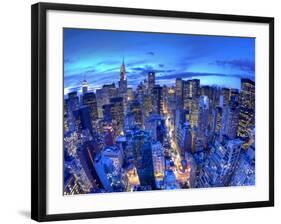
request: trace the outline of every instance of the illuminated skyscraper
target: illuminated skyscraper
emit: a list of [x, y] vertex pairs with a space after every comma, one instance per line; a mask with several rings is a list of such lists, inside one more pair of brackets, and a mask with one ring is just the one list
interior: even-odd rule
[[148, 116], [149, 118], [150, 113], [153, 111], [152, 96], [153, 95], [145, 95], [143, 98], [143, 99], [142, 103], [143, 101], [142, 109], [143, 109], [142, 113], [144, 117], [145, 120]]
[[182, 103], [183, 99], [183, 82], [181, 78], [176, 78], [176, 97], [178, 101]]
[[79, 107], [79, 98], [76, 91], [68, 93], [67, 105], [68, 111], [74, 112], [73, 111], [78, 109]]
[[137, 131], [134, 135], [132, 140], [134, 160], [137, 171], [139, 177], [140, 185], [144, 188], [148, 190], [149, 189], [155, 189], [154, 166], [153, 168], [152, 152], [151, 139], [148, 133], [143, 131]]
[[238, 102], [234, 102], [223, 108], [222, 120], [221, 129], [221, 136], [225, 135], [232, 139], [236, 138], [237, 134], [238, 125], [239, 119], [239, 106]]
[[197, 187], [211, 187], [228, 186], [232, 175], [238, 160], [241, 148], [241, 142], [238, 138], [233, 140], [229, 140], [226, 144], [222, 144], [217, 141], [212, 146], [210, 149], [210, 154], [205, 162], [204, 166], [200, 172], [198, 179]]
[[198, 112], [198, 136], [202, 137], [206, 136], [206, 132], [208, 128], [209, 122], [209, 98], [206, 96], [200, 96], [199, 98], [199, 102], [198, 107], [199, 105]]
[[239, 117], [238, 136], [244, 139], [245, 139], [250, 136], [250, 132], [253, 127], [255, 123], [255, 84], [256, 83], [251, 80], [247, 79], [241, 79], [241, 83], [240, 102], [240, 113]]
[[199, 126], [198, 125], [199, 108], [199, 103], [198, 98], [194, 98], [193, 100], [192, 98], [191, 105], [191, 110], [190, 117], [189, 121], [190, 119], [190, 124], [192, 128], [195, 127]]
[[152, 143], [152, 155], [153, 161], [154, 173], [156, 180], [163, 180], [165, 168], [165, 167], [164, 148], [160, 142], [156, 142]]
[[127, 92], [127, 86], [126, 71], [125, 67], [124, 58], [120, 69], [120, 76], [119, 87], [119, 91], [120, 93], [124, 93]]
[[97, 107], [96, 94], [95, 96], [94, 92], [85, 92], [82, 97], [82, 104], [84, 105], [88, 105], [90, 110], [90, 114], [92, 122], [93, 124], [98, 118], [98, 112]]
[[151, 93], [153, 88], [154, 88], [155, 84], [155, 72], [149, 72], [148, 75], [148, 93], [150, 94]]
[[153, 112], [159, 114], [163, 115], [163, 91], [162, 93], [163, 88], [161, 86], [157, 85], [155, 86], [154, 86], [152, 90], [153, 106]]
[[230, 89], [228, 88], [222, 88], [221, 92], [223, 100], [223, 107], [228, 105], [230, 100]]
[[81, 186], [78, 178], [73, 174], [66, 171], [64, 173], [64, 188], [63, 192], [64, 195], [68, 195], [83, 194], [84, 192], [82, 186]]
[[200, 91], [200, 95], [203, 96], [208, 96], [209, 100], [211, 98], [212, 92], [212, 88], [209, 86], [208, 86], [204, 85], [206, 86], [201, 86]]
[[130, 101], [134, 100], [134, 96], [133, 89], [131, 88], [127, 88], [127, 91], [128, 101]]
[[123, 157], [122, 153], [119, 148], [115, 146], [110, 146], [112, 147], [107, 147], [103, 149], [101, 153], [96, 156], [95, 161], [95, 168], [100, 180], [102, 183], [104, 187], [107, 192], [117, 192], [124, 191], [124, 190], [126, 186], [126, 182], [123, 178], [122, 172], [121, 172], [123, 161]]
[[110, 109], [111, 118], [117, 123], [118, 133], [121, 133], [123, 128], [124, 122], [124, 115], [123, 98], [121, 97], [110, 98], [110, 104], [112, 105]]
[[77, 110], [73, 111], [73, 116], [75, 120], [75, 126], [76, 131], [82, 132], [80, 131], [84, 130], [88, 130], [91, 134], [92, 132], [92, 124], [91, 120], [92, 120], [90, 113], [90, 107], [86, 105], [83, 106], [82, 106]]
[[84, 79], [82, 83], [82, 94], [84, 94], [88, 92], [88, 84], [87, 80]]
[[188, 98], [188, 97], [193, 98], [198, 98], [200, 93], [200, 80], [198, 79], [193, 79], [189, 80], [183, 81], [183, 97]]
[[97, 105], [98, 109], [98, 114], [100, 118], [103, 118], [103, 105], [108, 104], [109, 104], [109, 102], [110, 98], [117, 97], [117, 89], [114, 83], [110, 84], [102, 85], [104, 86], [100, 89], [97, 89], [96, 92]]
[[120, 69], [120, 73], [119, 90], [119, 96], [123, 98], [123, 105], [124, 113], [127, 109], [128, 99], [127, 86], [126, 69], [125, 70], [124, 58]]
[[77, 154], [80, 162], [87, 176], [92, 184], [94, 188], [98, 189], [102, 189], [103, 187], [103, 185], [101, 181], [96, 172], [94, 159], [97, 153], [97, 150], [92, 142], [86, 142], [80, 147], [79, 148]]
[[130, 106], [130, 111], [133, 115], [136, 126], [137, 124], [140, 128], [141, 127], [143, 126], [143, 122], [142, 107], [140, 103], [136, 100], [133, 100], [135, 101], [131, 102], [129, 108]]
[[181, 155], [183, 159], [186, 152], [191, 152], [192, 148], [192, 141], [191, 128], [189, 123], [187, 122], [186, 122], [182, 124], [177, 128], [176, 137], [176, 142], [180, 152], [180, 156]]
[[237, 89], [230, 89], [230, 101], [235, 101], [239, 102], [239, 90]]
[[211, 131], [217, 134], [220, 134], [222, 122], [222, 109], [221, 107], [217, 107], [212, 110], [211, 130]]
[[145, 130], [150, 134], [152, 141], [158, 141], [162, 143], [163, 143], [165, 134], [166, 133], [165, 122], [164, 118], [161, 116], [157, 114], [153, 114], [149, 116], [145, 123]]

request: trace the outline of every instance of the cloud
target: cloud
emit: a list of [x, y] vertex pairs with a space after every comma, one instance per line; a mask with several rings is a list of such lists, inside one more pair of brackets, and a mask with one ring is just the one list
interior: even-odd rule
[[[204, 77], [211, 76], [229, 77], [245, 78], [245, 75], [235, 74], [231, 74], [213, 73], [208, 73], [190, 72], [187, 72], [183, 73], [176, 73], [163, 75], [158, 78], [165, 79], [170, 79], [183, 78], [181, 79], [188, 78], [197, 77], [201, 77], [206, 76]], [[248, 76], [248, 78], [253, 78], [249, 76]]]
[[235, 60], [217, 60], [214, 64], [218, 65], [218, 66], [234, 68], [238, 69], [242, 71], [253, 73], [255, 72], [255, 63], [253, 61], [247, 60], [237, 59]]
[[152, 56], [156, 55], [155, 54], [155, 53], [151, 51], [150, 51], [146, 53], [149, 55]]
[[176, 71], [173, 69], [157, 69], [152, 66], [146, 66], [142, 67], [134, 67], [130, 69], [133, 71], [138, 72], [138, 74], [146, 74], [152, 71], [156, 73], [170, 73]]
[[121, 62], [122, 61], [112, 60], [103, 60], [105, 61], [101, 61], [96, 64], [99, 65], [110, 65], [115, 64], [113, 65], [117, 64], [120, 64]]

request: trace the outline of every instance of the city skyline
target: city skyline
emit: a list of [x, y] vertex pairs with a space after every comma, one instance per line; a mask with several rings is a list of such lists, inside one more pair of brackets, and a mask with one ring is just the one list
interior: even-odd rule
[[[239, 80], [234, 88], [227, 88], [233, 75], [216, 75], [210, 79], [217, 85], [206, 85], [205, 81], [211, 75], [192, 76], [188, 78], [177, 73], [165, 74], [165, 80], [158, 70], [153, 67], [146, 67], [150, 62], [138, 53], [135, 47], [133, 51], [142, 62], [144, 67], [137, 67], [138, 77], [132, 77], [131, 69], [123, 58], [117, 71], [111, 70], [109, 79], [101, 75], [100, 85], [95, 84], [89, 77], [99, 74], [94, 66], [92, 76], [73, 76], [79, 85], [76, 89], [64, 88], [64, 108], [63, 112], [64, 120], [64, 178], [63, 195], [98, 193], [125, 192], [160, 190], [168, 190], [215, 187], [250, 186], [255, 185], [255, 91], [254, 70], [250, 64], [241, 63], [228, 65], [227, 61], [231, 52], [221, 50], [226, 57], [222, 66], [217, 60], [218, 67], [225, 67], [229, 66], [235, 71], [248, 71], [247, 75], [243, 73], [234, 77]], [[84, 46], [78, 46], [81, 52], [90, 51], [89, 43], [83, 41]], [[214, 47], [215, 41], [206, 36], [199, 36]], [[165, 35], [169, 41], [179, 40], [173, 36]], [[81, 37], [72, 33], [71, 38], [77, 41]], [[157, 49], [169, 49], [169, 46], [162, 46]], [[114, 45], [104, 47], [114, 50]], [[202, 57], [197, 57], [197, 61], [202, 63]], [[217, 57], [208, 56], [208, 61]], [[152, 34], [142, 32], [150, 38]], [[97, 37], [92, 40], [103, 42]], [[160, 43], [163, 36], [157, 36]], [[225, 46], [221, 44], [217, 51]], [[249, 44], [249, 48], [253, 51], [253, 46]], [[108, 54], [108, 50], [104, 49], [104, 54]], [[234, 50], [233, 55], [239, 55]], [[65, 77], [69, 76], [65, 70]], [[92, 62], [90, 55], [88, 60]]]
[[168, 34], [135, 32], [77, 29], [64, 28], [64, 85], [67, 92], [78, 89], [85, 76], [93, 89], [99, 88], [104, 84], [108, 84], [113, 82], [118, 83], [118, 78], [119, 67], [124, 57], [126, 66], [128, 79], [128, 86], [135, 88], [138, 83], [145, 78], [147, 72], [152, 71], [156, 72], [156, 81], [160, 84], [169, 84], [177, 78], [190, 79], [199, 78], [203, 85], [218, 85], [230, 88], [240, 88], [240, 78], [246, 77], [254, 81], [255, 59], [255, 38], [229, 37], [180, 34]]

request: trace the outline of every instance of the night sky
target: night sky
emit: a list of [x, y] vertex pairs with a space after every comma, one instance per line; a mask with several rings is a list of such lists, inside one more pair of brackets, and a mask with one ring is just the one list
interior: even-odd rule
[[99, 88], [104, 84], [115, 82], [117, 84], [119, 77], [120, 66], [124, 57], [126, 67], [128, 84], [131, 87], [135, 88], [138, 83], [146, 78], [149, 71], [156, 71], [156, 83], [170, 85], [175, 84], [175, 78], [180, 77], [184, 79], [199, 78], [202, 85], [217, 85], [234, 88], [240, 88], [240, 77], [254, 79], [255, 75], [255, 38], [246, 38], [177, 34], [167, 34], [134, 32], [76, 29], [64, 28], [64, 77], [65, 93], [80, 87], [84, 77], [88, 81], [90, 88], [94, 89]]

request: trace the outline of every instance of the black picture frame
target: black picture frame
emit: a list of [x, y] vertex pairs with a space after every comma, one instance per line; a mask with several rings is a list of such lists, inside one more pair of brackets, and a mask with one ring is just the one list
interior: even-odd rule
[[[129, 8], [95, 6], [66, 4], [43, 3], [32, 4], [31, 23], [32, 27], [31, 34], [32, 38], [31, 57], [32, 61], [31, 68], [32, 77], [31, 90], [32, 101], [31, 110], [31, 125], [32, 129], [31, 138], [32, 147], [31, 160], [31, 174], [32, 178], [31, 183], [31, 218], [37, 221], [47, 221], [76, 219], [95, 218], [123, 216], [186, 212], [199, 211], [228, 209], [249, 208], [274, 206], [274, 18], [268, 17], [262, 17], [201, 13], [177, 11], [171, 11]], [[204, 205], [169, 207], [124, 210], [79, 213], [59, 214], [50, 215], [46, 214], [46, 131], [47, 124], [46, 115], [46, 90], [46, 71], [47, 67], [46, 60], [46, 14], [48, 10], [57, 10], [81, 12], [93, 12], [117, 14], [150, 16], [159, 17], [159, 16], [173, 18], [187, 18], [211, 20], [224, 21], [249, 22], [269, 24], [269, 122], [268, 120], [269, 128], [269, 201], [264, 201]]]

